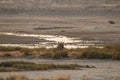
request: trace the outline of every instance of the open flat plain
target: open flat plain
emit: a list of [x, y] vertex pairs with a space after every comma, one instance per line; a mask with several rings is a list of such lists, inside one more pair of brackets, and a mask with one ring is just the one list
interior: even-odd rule
[[[84, 40], [99, 40], [104, 41], [104, 44], [118, 44], [120, 40], [120, 1], [118, 0], [93, 0], [47, 0], [21, 0], [23, 1], [15, 0], [1, 0], [0, 3], [0, 31], [3, 32], [13, 32], [37, 34], [45, 34], [58, 35], [62, 35], [72, 37], [77, 37]], [[3, 35], [1, 36], [0, 34], [0, 37], [3, 37]], [[2, 43], [1, 41], [0, 39], [0, 43]]]

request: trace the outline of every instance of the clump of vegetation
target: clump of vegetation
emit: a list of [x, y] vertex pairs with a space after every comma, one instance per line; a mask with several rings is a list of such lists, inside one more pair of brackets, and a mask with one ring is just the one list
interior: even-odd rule
[[0, 80], [71, 80], [71, 77], [69, 76], [60, 76], [48, 78], [41, 77], [40, 79], [40, 77], [36, 79], [30, 79], [27, 77], [23, 75], [11, 75], [5, 78], [0, 78]]
[[95, 58], [99, 55], [98, 54], [97, 50], [92, 48], [90, 48], [86, 49], [86, 50], [83, 54], [84, 57], [90, 59]]
[[5, 78], [0, 78], [0, 80], [30, 80], [30, 79], [23, 75], [11, 75]]
[[6, 53], [2, 56], [6, 58], [8, 57], [12, 57], [12, 55], [8, 53]]
[[[0, 47], [0, 53], [1, 51], [0, 57], [8, 57], [6, 58], [16, 57], [16, 55], [15, 57], [16, 53], [18, 58], [19, 56], [22, 57], [27, 58], [25, 57], [40, 58], [44, 58], [59, 59], [67, 58], [78, 59], [107, 59], [120, 60], [120, 45], [106, 46], [102, 48], [90, 47], [83, 49], [78, 48], [76, 49], [68, 49], [64, 48], [64, 43], [58, 43], [58, 44], [57, 48], [45, 49], [47, 48], [41, 48], [33, 49], [23, 48], [15, 47], [17, 48], [13, 47]], [[18, 52], [15, 52], [16, 51]]]
[[64, 43], [58, 43], [58, 45], [56, 49], [54, 49], [54, 51], [53, 58], [56, 59], [67, 58], [68, 57], [68, 53], [65, 49], [64, 47]]
[[103, 49], [91, 47], [86, 49], [85, 50], [82, 54], [82, 55], [84, 58], [93, 59], [107, 59], [111, 58], [111, 56], [110, 52], [106, 49]]
[[64, 69], [68, 70], [69, 69], [74, 69], [89, 68], [96, 68], [94, 66], [90, 66], [86, 65], [85, 66], [74, 64], [61, 64], [57, 65], [53, 64], [37, 64], [30, 62], [4, 62], [0, 63], [0, 71], [2, 72], [17, 71], [34, 71], [43, 70], [58, 69]]
[[53, 53], [53, 58], [56, 59], [60, 59], [69, 57], [68, 56], [68, 52], [64, 50], [60, 51], [59, 49], [59, 51], [55, 51], [54, 55]]
[[21, 49], [21, 54], [22, 52], [24, 57], [29, 56], [31, 56], [33, 52], [32, 50], [28, 49]]
[[113, 21], [107, 21], [111, 24], [115, 24], [115, 22]]
[[119, 60], [120, 60], [120, 52], [117, 52], [112, 55], [112, 59]]
[[[31, 79], [27, 77], [24, 75], [17, 75], [13, 74], [15, 75], [11, 75], [5, 78], [0, 78], [0, 80], [72, 80], [71, 77], [72, 76], [59, 76], [47, 78], [43, 77], [40, 77], [35, 79]], [[93, 80], [93, 79], [86, 77], [83, 78], [79, 80]], [[108, 80], [120, 80], [120, 78], [111, 78]]]
[[10, 46], [6, 47], [2, 47], [1, 45], [0, 50], [1, 51], [18, 51], [22, 49], [23, 48], [17, 47], [8, 47]]

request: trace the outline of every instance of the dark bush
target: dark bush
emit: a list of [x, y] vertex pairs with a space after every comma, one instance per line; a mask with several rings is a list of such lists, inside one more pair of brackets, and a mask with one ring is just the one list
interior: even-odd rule
[[24, 57], [32, 55], [32, 50], [28, 49], [23, 49], [21, 51], [23, 54], [23, 56], [26, 56]]
[[111, 58], [111, 54], [107, 52], [99, 52], [98, 56], [96, 57], [99, 59], [110, 59]]
[[60, 51], [60, 50], [56, 51], [55, 52], [53, 55], [53, 58], [56, 59], [64, 58], [68, 57], [68, 52], [64, 50]]
[[[83, 66], [75, 64], [61, 64], [57, 65], [53, 64], [38, 64], [27, 62], [3, 62], [1, 63], [0, 64], [0, 71], [5, 72], [9, 71], [7, 72], [12, 71], [33, 71], [42, 70], [55, 69], [77, 69], [84, 68], [89, 68], [86, 66]], [[91, 68], [93, 67], [88, 67]]]
[[115, 24], [115, 22], [113, 21], [107, 21], [111, 24]]
[[76, 58], [78, 59], [82, 59], [85, 58], [83, 54], [84, 53], [79, 53], [81, 54], [78, 54]]
[[7, 46], [9, 47], [0, 47], [0, 51], [19, 51], [23, 48], [17, 47], [11, 47]]
[[91, 59], [94, 58], [98, 58], [96, 57], [100, 54], [95, 50], [93, 49], [89, 49], [83, 53], [83, 56], [86, 58]]
[[120, 52], [117, 52], [112, 55], [112, 59], [119, 60], [120, 60]]
[[12, 57], [12, 55], [8, 53], [7, 53], [2, 56], [7, 58], [8, 57]]

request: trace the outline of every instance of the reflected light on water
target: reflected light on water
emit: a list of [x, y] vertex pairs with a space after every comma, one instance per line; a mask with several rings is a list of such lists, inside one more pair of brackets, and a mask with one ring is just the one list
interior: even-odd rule
[[[81, 38], [76, 38], [64, 36], [53, 35], [49, 35], [35, 34], [31, 34], [19, 33], [5, 32], [0, 32], [0, 34], [5, 35], [15, 36], [22, 37], [31, 37], [46, 40], [38, 43], [40, 44], [0, 44], [0, 46], [12, 46], [13, 48], [13, 46], [17, 47], [32, 48], [39, 48], [43, 47], [48, 48], [52, 48], [56, 47], [58, 42], [63, 42], [65, 44], [65, 48], [86, 48], [90, 46], [95, 46], [94, 42], [100, 42], [98, 41], [91, 41], [85, 40], [87, 41], [83, 40], [79, 39]], [[47, 41], [49, 42], [46, 42]]]

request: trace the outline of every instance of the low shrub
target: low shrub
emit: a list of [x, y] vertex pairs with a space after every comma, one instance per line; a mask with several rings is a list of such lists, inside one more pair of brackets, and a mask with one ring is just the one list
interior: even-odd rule
[[78, 54], [76, 58], [78, 59], [82, 59], [85, 58], [83, 54], [84, 53], [79, 53], [81, 54]]
[[11, 57], [13, 56], [9, 53], [5, 53], [2, 57], [7, 57], [5, 58], [9, 57]]
[[[57, 48], [52, 49], [54, 48], [49, 49], [43, 48], [30, 49], [26, 48], [12, 47], [0, 47], [0, 51], [1, 55], [0, 56], [3, 57], [8, 57], [6, 58], [13, 57], [19, 57], [32, 58], [48, 58], [59, 59], [66, 58], [77, 59], [75, 58], [80, 59], [86, 58], [89, 59], [111, 59], [120, 60], [120, 45], [106, 46], [102, 48], [88, 47], [90, 48], [80, 49], [81, 48], [73, 49], [65, 49], [63, 43], [60, 43], [58, 47], [57, 45]], [[17, 56], [16, 55], [15, 51], [17, 51], [18, 55], [17, 53]]]
[[87, 50], [83, 53], [83, 57], [90, 59], [97, 58], [98, 54], [99, 54], [96, 48], [90, 48], [86, 49]]
[[40, 77], [36, 79], [30, 79], [27, 77], [23, 75], [11, 75], [5, 78], [0, 78], [0, 80], [71, 80], [71, 77], [69, 76], [60, 76], [48, 78], [41, 77], [40, 79]]
[[111, 57], [111, 53], [109, 52], [101, 52], [103, 51], [99, 52], [98, 56], [96, 57], [99, 59], [110, 59]]
[[111, 24], [115, 24], [115, 22], [113, 21], [107, 21]]
[[53, 54], [53, 56], [54, 59], [67, 58], [68, 56], [68, 52], [64, 50], [60, 50], [62, 51], [58, 50], [54, 52], [56, 53]]
[[26, 49], [21, 49], [21, 53], [22, 52], [24, 57], [32, 55], [32, 50], [28, 49], [24, 48]]
[[119, 60], [120, 60], [120, 52], [117, 52], [112, 55], [112, 59]]
[[[65, 70], [70, 69], [77, 69], [84, 68], [88, 68], [87, 66], [83, 66], [75, 64], [61, 64], [57, 65], [53, 64], [37, 64], [29, 62], [3, 62], [1, 63], [0, 64], [0, 70], [1, 72], [5, 72], [9, 71], [7, 72], [12, 71], [34, 71], [43, 70], [58, 69], [67, 69]], [[93, 68], [92, 66], [89, 66], [89, 68]]]
[[17, 47], [11, 47], [7, 46], [9, 47], [4, 47], [0, 46], [0, 51], [19, 51], [23, 48]]

